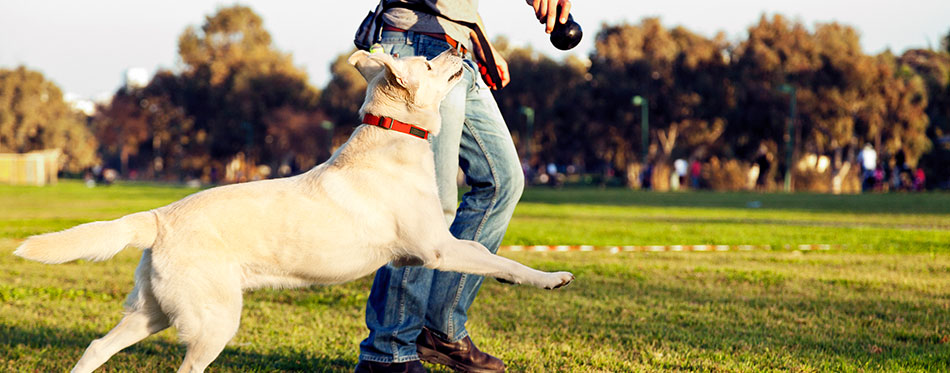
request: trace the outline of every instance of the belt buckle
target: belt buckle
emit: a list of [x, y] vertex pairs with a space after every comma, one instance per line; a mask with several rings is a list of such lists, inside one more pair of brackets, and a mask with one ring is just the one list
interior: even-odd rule
[[377, 125], [378, 126], [386, 129], [390, 129], [392, 125], [392, 121], [389, 122], [389, 126], [386, 125], [386, 119], [390, 119], [386, 117], [379, 117], [379, 119]]

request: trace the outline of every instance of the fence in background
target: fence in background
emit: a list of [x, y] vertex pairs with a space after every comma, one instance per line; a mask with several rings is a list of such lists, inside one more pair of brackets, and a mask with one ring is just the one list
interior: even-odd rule
[[62, 153], [59, 149], [49, 149], [47, 150], [37, 151], [26, 153], [0, 153], [0, 183], [18, 185], [31, 185], [40, 186], [57, 183], [60, 163], [59, 159]]

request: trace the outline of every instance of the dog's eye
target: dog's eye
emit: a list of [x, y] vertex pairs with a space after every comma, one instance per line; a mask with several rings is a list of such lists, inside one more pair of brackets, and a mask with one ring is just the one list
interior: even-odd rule
[[426, 65], [429, 71], [433, 70], [432, 65], [431, 67], [431, 63], [427, 62], [426, 61]]

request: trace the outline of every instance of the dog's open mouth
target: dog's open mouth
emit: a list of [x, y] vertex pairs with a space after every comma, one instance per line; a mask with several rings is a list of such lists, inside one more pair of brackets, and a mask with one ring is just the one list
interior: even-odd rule
[[463, 68], [460, 68], [458, 71], [448, 78], [448, 81], [451, 81], [460, 77], [463, 73]]

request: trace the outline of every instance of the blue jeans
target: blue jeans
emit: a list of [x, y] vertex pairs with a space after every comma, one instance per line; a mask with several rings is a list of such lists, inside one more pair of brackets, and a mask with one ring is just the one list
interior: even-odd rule
[[[477, 73], [477, 64], [466, 57], [463, 78], [441, 103], [442, 129], [430, 144], [435, 155], [436, 177], [443, 210], [451, 232], [456, 238], [478, 241], [493, 252], [497, 251], [524, 186], [524, 178], [513, 141], [492, 94]], [[388, 264], [377, 271], [366, 309], [366, 324], [370, 331], [369, 336], [360, 343], [360, 359], [385, 363], [418, 360], [415, 343], [422, 327], [426, 327], [452, 343], [467, 336], [465, 325], [468, 311], [483, 280], [482, 276], [440, 271], [419, 267], [394, 267]], [[386, 52], [400, 56], [424, 56], [431, 59], [450, 47], [446, 42], [426, 35], [385, 31], [381, 42]], [[472, 189], [463, 196], [461, 204], [457, 205], [458, 194], [456, 180], [459, 167], [463, 170], [467, 183]]]

